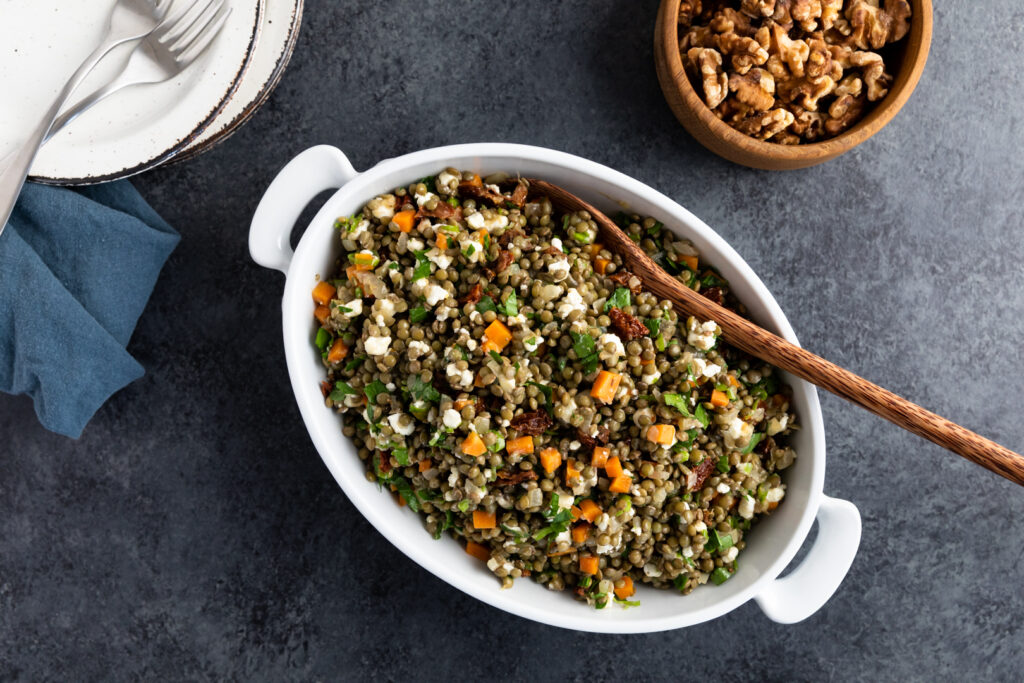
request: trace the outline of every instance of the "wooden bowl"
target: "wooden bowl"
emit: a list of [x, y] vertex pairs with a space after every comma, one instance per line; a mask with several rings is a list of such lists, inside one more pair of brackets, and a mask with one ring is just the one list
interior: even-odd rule
[[677, 20], [680, 0], [663, 0], [659, 9], [655, 31], [655, 64], [662, 90], [673, 112], [690, 134], [711, 151], [738, 164], [769, 170], [788, 170], [809, 167], [832, 159], [848, 151], [872, 136], [891, 120], [907, 101], [917, 84], [925, 65], [932, 36], [932, 0], [910, 0], [912, 10], [911, 27], [907, 36], [894, 46], [895, 52], [887, 60], [887, 66], [898, 65], [894, 82], [885, 98], [873, 106], [865, 117], [842, 134], [824, 141], [797, 145], [786, 145], [758, 140], [736, 130], [716, 117], [693, 87], [683, 65], [678, 46], [679, 40]]

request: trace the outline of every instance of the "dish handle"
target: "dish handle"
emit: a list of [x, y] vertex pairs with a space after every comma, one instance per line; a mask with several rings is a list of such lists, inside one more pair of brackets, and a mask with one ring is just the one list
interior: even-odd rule
[[766, 616], [777, 623], [790, 624], [804, 620], [819, 610], [835, 592], [848, 572], [858, 549], [861, 535], [861, 520], [857, 508], [849, 501], [823, 496], [817, 515], [818, 533], [815, 542], [799, 566], [786, 576], [771, 583], [768, 588], [756, 596], [755, 600]]
[[337, 148], [327, 145], [319, 145], [303, 151], [284, 166], [271, 183], [261, 199], [252, 219], [249, 236], [249, 253], [257, 264], [287, 273], [293, 253], [290, 240], [292, 230], [302, 211], [313, 198], [322, 191], [339, 188], [358, 174], [345, 155]]

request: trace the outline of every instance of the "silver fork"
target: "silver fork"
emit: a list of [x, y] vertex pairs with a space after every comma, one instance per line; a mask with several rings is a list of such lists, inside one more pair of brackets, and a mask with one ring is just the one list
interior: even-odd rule
[[36, 154], [65, 102], [100, 60], [117, 46], [144, 38], [156, 28], [165, 15], [171, 0], [118, 0], [111, 13], [105, 35], [98, 46], [82, 63], [66, 83], [38, 125], [26, 140], [23, 146], [6, 158], [6, 166], [0, 170], [0, 233], [2, 233]]
[[211, 46], [226, 22], [231, 10], [224, 0], [195, 0], [191, 5], [162, 21], [142, 43], [141, 48], [133, 52], [120, 73], [109, 83], [80, 100], [58, 117], [45, 138], [44, 143], [87, 109], [101, 100], [123, 89], [134, 85], [159, 83], [175, 77], [200, 57]]

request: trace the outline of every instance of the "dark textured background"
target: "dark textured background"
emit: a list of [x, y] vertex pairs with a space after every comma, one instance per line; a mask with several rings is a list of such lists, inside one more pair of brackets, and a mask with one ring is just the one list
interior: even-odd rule
[[75, 680], [107, 678], [654, 680], [709, 676], [751, 680], [900, 679], [1021, 679], [1024, 494], [1018, 487], [832, 397], [822, 396], [830, 452], [826, 492], [856, 502], [864, 518], [864, 542], [847, 580], [821, 612], [797, 626], [773, 625], [751, 603], [711, 623], [680, 631], [634, 637], [585, 635], [530, 623], [479, 603], [416, 567], [372, 529], [341, 493], [311, 445], [295, 407], [282, 359], [279, 304], [282, 277], [253, 265], [246, 251], [247, 223], [264, 187], [287, 159], [313, 143], [335, 143], [362, 169], [392, 155], [460, 141], [513, 141], [557, 148], [615, 167], [670, 195], [714, 227], [751, 263], [777, 297], [805, 346], [1013, 448], [1024, 449], [1021, 403], [1024, 286], [1022, 113], [1024, 78], [1019, 62], [1024, 11], [1016, 1], [938, 3], [932, 55], [918, 90], [898, 118], [866, 145], [822, 167], [787, 174], [752, 171], [718, 159], [693, 142], [662, 100], [651, 60], [655, 2], [369, 3], [309, 0], [293, 63], [267, 106], [231, 140], [195, 161], [150, 172], [135, 181], [142, 193], [182, 234], [129, 348], [147, 369], [146, 377], [114, 396], [75, 442], [40, 429], [27, 398], [0, 397], [0, 678]]

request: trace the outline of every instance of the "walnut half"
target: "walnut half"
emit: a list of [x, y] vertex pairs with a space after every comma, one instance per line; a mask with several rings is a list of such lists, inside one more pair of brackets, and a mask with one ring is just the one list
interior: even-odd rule
[[692, 48], [688, 51], [687, 56], [692, 66], [700, 75], [704, 93], [705, 102], [709, 108], [714, 109], [724, 100], [728, 93], [728, 78], [722, 70], [722, 56], [718, 51], [710, 48]]

